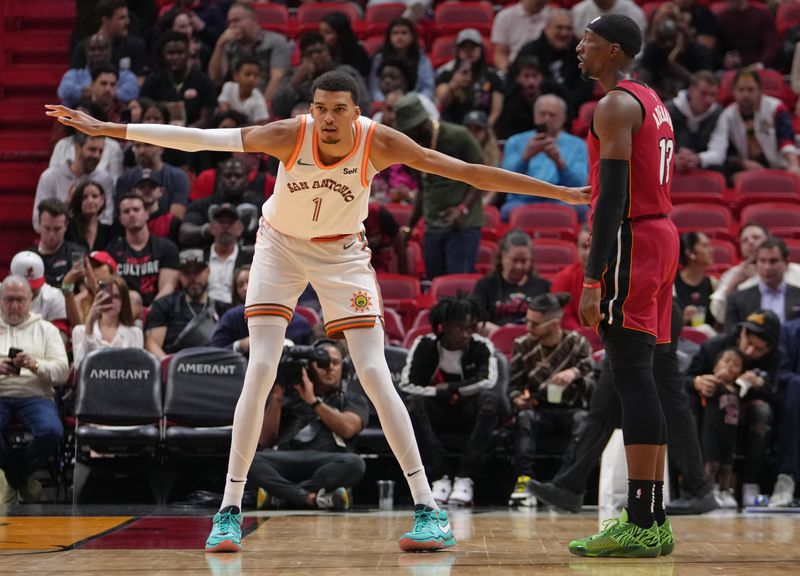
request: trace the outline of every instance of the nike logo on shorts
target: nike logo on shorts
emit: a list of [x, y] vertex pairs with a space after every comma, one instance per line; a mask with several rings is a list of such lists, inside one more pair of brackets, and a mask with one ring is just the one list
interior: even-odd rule
[[357, 241], [354, 241], [348, 244], [343, 245], [343, 249], [346, 250], [353, 246], [356, 242]]
[[312, 166], [315, 164], [311, 163], [307, 163], [301, 160], [298, 160], [297, 163], [298, 165], [307, 166]]

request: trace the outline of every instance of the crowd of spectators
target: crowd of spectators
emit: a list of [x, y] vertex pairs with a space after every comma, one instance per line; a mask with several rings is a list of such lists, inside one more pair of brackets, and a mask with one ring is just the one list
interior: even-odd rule
[[[308, 112], [313, 80], [327, 70], [343, 70], [358, 80], [360, 112], [404, 133], [420, 144], [466, 161], [495, 165], [564, 186], [586, 185], [589, 169], [582, 112], [599, 96], [592, 82], [581, 79], [574, 51], [587, 23], [600, 14], [625, 13], [640, 25], [647, 38], [634, 73], [659, 93], [670, 112], [675, 133], [675, 174], [707, 169], [720, 171], [730, 184], [736, 173], [771, 168], [799, 174], [794, 96], [787, 87], [782, 99], [766, 93], [762, 72], [800, 70], [779, 46], [773, 7], [737, 0], [710, 7], [696, 0], [668, 0], [646, 13], [632, 0], [583, 0], [568, 9], [538, 0], [496, 6], [490, 35], [486, 23], [455, 32], [446, 58], [434, 50], [434, 6], [413, 0], [369, 42], [349, 15], [382, 3], [374, 0], [323, 16], [317, 30], [282, 33], [247, 1], [199, 0], [136, 2], [100, 0], [77, 27], [69, 63], [57, 92], [64, 104], [114, 122], [165, 123], [205, 128], [262, 124]], [[261, 154], [180, 151], [75, 133], [55, 125], [51, 160], [37, 187], [32, 222], [39, 242], [15, 256], [2, 295], [3, 344], [10, 351], [0, 367], [0, 429], [14, 417], [33, 428], [35, 446], [23, 466], [14, 466], [0, 443], [0, 463], [12, 492], [25, 501], [35, 500], [39, 491], [31, 475], [60, 436], [60, 420], [50, 412], [54, 389], [67, 381], [68, 357], [75, 368], [98, 347], [137, 347], [164, 358], [187, 347], [210, 345], [250, 354], [243, 305], [261, 205], [273, 192], [277, 162]], [[517, 480], [510, 502], [526, 506], [536, 502], [525, 484], [536, 476], [537, 435], [555, 435], [565, 440], [565, 463], [580, 437], [600, 368], [597, 342], [579, 326], [577, 311], [589, 238], [586, 207], [574, 206], [576, 227], [559, 238], [576, 245], [575, 259], [555, 271], [540, 272], [535, 261], [537, 229], [508, 228], [518, 210], [545, 200], [471, 187], [397, 164], [375, 177], [365, 229], [378, 273], [398, 273], [429, 282], [443, 275], [476, 273], [483, 247], [492, 254], [473, 290], [431, 304], [420, 316], [431, 332], [407, 343], [410, 353], [400, 379], [437, 501], [469, 505], [496, 428], [511, 430]], [[719, 502], [731, 506], [737, 479], [774, 489], [773, 505], [789, 505], [800, 476], [800, 365], [797, 361], [800, 308], [800, 264], [791, 261], [786, 243], [758, 222], [745, 222], [739, 231], [738, 262], [725, 271], [714, 265], [714, 234], [701, 230], [684, 230], [675, 295], [685, 325], [705, 338], [689, 363], [684, 391], [693, 404], [709, 481], [719, 483]], [[286, 503], [336, 508], [347, 497], [313, 471], [298, 484], [281, 478], [295, 466], [293, 457], [273, 457], [264, 452], [254, 463], [255, 478]], [[272, 428], [262, 430], [262, 446], [303, 444], [302, 437], [285, 437], [278, 407], [305, 423], [307, 414], [276, 387], [267, 409]], [[318, 304], [311, 289], [300, 299], [308, 314], [294, 314], [286, 336], [296, 344], [309, 344], [321, 335]], [[349, 395], [334, 406], [348, 435], [335, 451], [351, 451], [368, 417], [360, 400]], [[345, 488], [358, 481], [364, 469], [344, 456], [336, 460]], [[463, 432], [459, 463], [446, 461], [443, 437]], [[513, 345], [497, 351], [495, 337], [510, 325], [520, 328]], [[303, 384], [306, 396], [326, 388], [319, 368]], [[510, 360], [507, 392], [496, 362], [504, 351]], [[44, 425], [38, 415], [46, 403], [49, 416]], [[486, 217], [496, 211], [500, 219], [490, 227]], [[744, 456], [746, 466], [735, 467], [735, 456]]]

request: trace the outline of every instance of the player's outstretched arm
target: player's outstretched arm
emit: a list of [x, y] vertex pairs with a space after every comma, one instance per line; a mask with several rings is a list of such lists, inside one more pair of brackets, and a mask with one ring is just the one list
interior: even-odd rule
[[102, 136], [143, 142], [190, 152], [206, 150], [237, 152], [259, 152], [272, 155], [281, 160], [287, 158], [293, 149], [300, 120], [293, 119], [276, 122], [264, 126], [224, 129], [199, 129], [160, 124], [123, 124], [100, 121], [79, 110], [73, 110], [61, 105], [46, 105], [47, 115], [55, 118], [61, 123], [92, 136]]
[[468, 163], [441, 153], [421, 146], [400, 132], [379, 124], [374, 137], [371, 155], [372, 162], [376, 169], [381, 170], [391, 165], [401, 163], [416, 169], [448, 178], [464, 182], [480, 190], [508, 192], [557, 199], [573, 204], [587, 204], [590, 199], [590, 187], [570, 188], [555, 185], [520, 174], [488, 166]]

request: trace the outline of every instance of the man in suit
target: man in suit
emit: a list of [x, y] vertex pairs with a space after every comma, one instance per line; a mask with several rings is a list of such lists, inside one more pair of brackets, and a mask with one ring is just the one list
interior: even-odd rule
[[725, 321], [728, 328], [746, 319], [749, 314], [758, 309], [771, 310], [777, 315], [782, 324], [789, 320], [800, 317], [800, 288], [787, 284], [784, 278], [788, 264], [788, 250], [784, 242], [777, 238], [769, 238], [759, 245], [756, 254], [756, 268], [759, 278], [758, 284], [750, 288], [736, 292], [728, 297]]

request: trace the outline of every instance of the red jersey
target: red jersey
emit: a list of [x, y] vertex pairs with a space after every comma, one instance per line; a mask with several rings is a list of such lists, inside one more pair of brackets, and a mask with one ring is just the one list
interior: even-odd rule
[[[627, 92], [639, 102], [643, 111], [643, 123], [637, 132], [633, 134], [630, 167], [630, 195], [625, 208], [625, 218], [634, 219], [642, 216], [667, 215], [672, 211], [670, 192], [673, 172], [673, 161], [675, 142], [671, 118], [666, 108], [656, 93], [643, 83], [631, 80], [622, 80], [614, 89]], [[599, 177], [600, 143], [592, 128], [588, 136], [590, 171], [590, 180], [592, 188], [591, 206], [593, 215], [599, 192]]]

